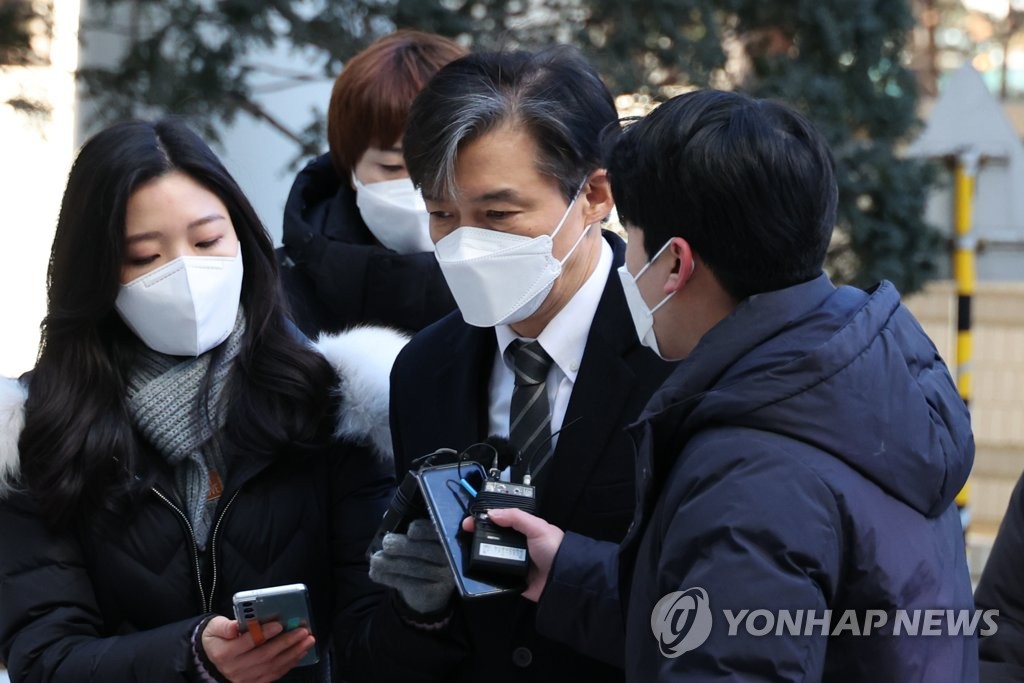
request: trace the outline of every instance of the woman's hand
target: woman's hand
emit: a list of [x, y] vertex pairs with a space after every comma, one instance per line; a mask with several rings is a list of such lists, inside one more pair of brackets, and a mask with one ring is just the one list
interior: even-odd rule
[[201, 645], [207, 657], [223, 676], [234, 683], [267, 683], [278, 680], [294, 667], [315, 643], [315, 639], [306, 628], [297, 628], [284, 633], [281, 623], [274, 622], [264, 624], [262, 630], [266, 640], [259, 644], [255, 643], [250, 633], [240, 633], [237, 621], [216, 615], [205, 627], [201, 636]]

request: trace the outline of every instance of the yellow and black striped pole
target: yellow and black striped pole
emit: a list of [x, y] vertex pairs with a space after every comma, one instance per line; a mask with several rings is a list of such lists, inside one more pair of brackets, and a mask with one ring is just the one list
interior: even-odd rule
[[[953, 260], [953, 271], [957, 288], [957, 320], [956, 375], [958, 390], [965, 404], [969, 406], [972, 394], [972, 378], [971, 367], [973, 346], [971, 332], [972, 311], [971, 305], [976, 283], [976, 240], [972, 227], [973, 203], [979, 160], [977, 153], [965, 152], [956, 157], [954, 175], [954, 222], [955, 238]], [[957, 496], [956, 503], [960, 512], [965, 538], [970, 524], [969, 504], [969, 481]]]

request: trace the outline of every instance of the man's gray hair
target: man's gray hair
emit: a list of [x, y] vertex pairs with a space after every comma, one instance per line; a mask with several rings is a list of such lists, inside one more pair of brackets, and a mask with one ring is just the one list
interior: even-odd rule
[[539, 149], [538, 171], [556, 179], [566, 199], [572, 199], [585, 176], [601, 166], [601, 136], [610, 127], [617, 128], [617, 118], [612, 97], [594, 70], [575, 50], [562, 47], [537, 53], [519, 52], [475, 53], [450, 63], [434, 77], [413, 103], [403, 142], [403, 150], [412, 181], [429, 197], [448, 198], [456, 196], [455, 168], [459, 152], [466, 143], [506, 125], [521, 128], [532, 136]]

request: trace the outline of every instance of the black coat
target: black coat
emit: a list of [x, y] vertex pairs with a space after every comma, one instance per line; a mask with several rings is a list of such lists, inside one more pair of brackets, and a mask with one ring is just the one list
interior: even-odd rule
[[[615, 269], [623, 262], [625, 246], [615, 234], [604, 233], [614, 252], [613, 266], [590, 329], [582, 361], [562, 425], [581, 417], [579, 424], [565, 426], [538, 490], [539, 515], [557, 526], [600, 539], [619, 541], [625, 535], [634, 507], [634, 450], [623, 428], [632, 421], [672, 367], [639, 344]], [[392, 374], [392, 429], [397, 469], [403, 476], [411, 460], [443, 446], [460, 449], [486, 438], [489, 421], [488, 385], [496, 352], [494, 329], [470, 327], [457, 311], [415, 336], [396, 361]], [[579, 654], [538, 634], [536, 605], [515, 595], [480, 599], [460, 604], [446, 633], [423, 638], [421, 647], [394, 662], [394, 680], [481, 681], [622, 681], [621, 668]], [[609, 653], [607, 659], [621, 664], [621, 653]]]
[[977, 610], [998, 610], [999, 614], [994, 619], [997, 630], [979, 640], [981, 683], [1024, 683], [1024, 477], [1021, 477], [1015, 488], [975, 593]]
[[282, 262], [282, 285], [296, 324], [310, 339], [322, 332], [334, 332], [360, 324], [379, 324], [410, 331], [418, 331], [454, 309], [455, 305], [433, 253], [400, 254], [381, 246], [359, 215], [354, 188], [339, 180], [327, 154], [311, 161], [298, 175], [290, 192], [285, 208], [282, 239], [284, 246], [279, 252]]
[[[379, 603], [380, 589], [368, 580], [365, 550], [393, 491], [393, 465], [370, 443], [351, 433], [346, 441], [331, 440], [320, 447], [281, 453], [262, 459], [225, 448], [228, 475], [207, 546], [212, 566], [201, 570], [196, 559], [191, 532], [176, 496], [173, 474], [159, 456], [149, 451], [135, 472], [136, 492], [120, 501], [119, 511], [105, 510], [62, 533], [51, 533], [42, 523], [33, 499], [0, 479], [0, 660], [6, 662], [14, 681], [46, 683], [65, 681], [157, 682], [195, 680], [191, 637], [197, 625], [210, 613], [233, 617], [232, 596], [237, 591], [300, 582], [309, 586], [314, 627], [323, 656], [334, 641], [334, 663], [343, 667], [365, 616]], [[20, 406], [4, 400], [20, 390], [13, 380], [0, 381], [0, 424], [17, 426]], [[0, 434], [0, 465], [17, 468], [16, 435]], [[294, 669], [284, 680], [318, 680], [308, 668]], [[321, 669], [331, 660], [324, 655]]]

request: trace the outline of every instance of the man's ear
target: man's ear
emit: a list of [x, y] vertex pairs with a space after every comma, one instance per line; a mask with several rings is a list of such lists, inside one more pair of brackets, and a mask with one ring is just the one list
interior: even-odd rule
[[589, 225], [601, 221], [611, 213], [614, 203], [611, 192], [610, 182], [606, 170], [598, 169], [592, 173], [584, 183], [580, 193], [582, 198], [586, 199], [584, 207], [584, 224]]
[[663, 293], [667, 295], [682, 290], [693, 276], [696, 264], [695, 256], [687, 240], [681, 237], [675, 237], [670, 240], [667, 250], [674, 262], [673, 268], [663, 288]]

